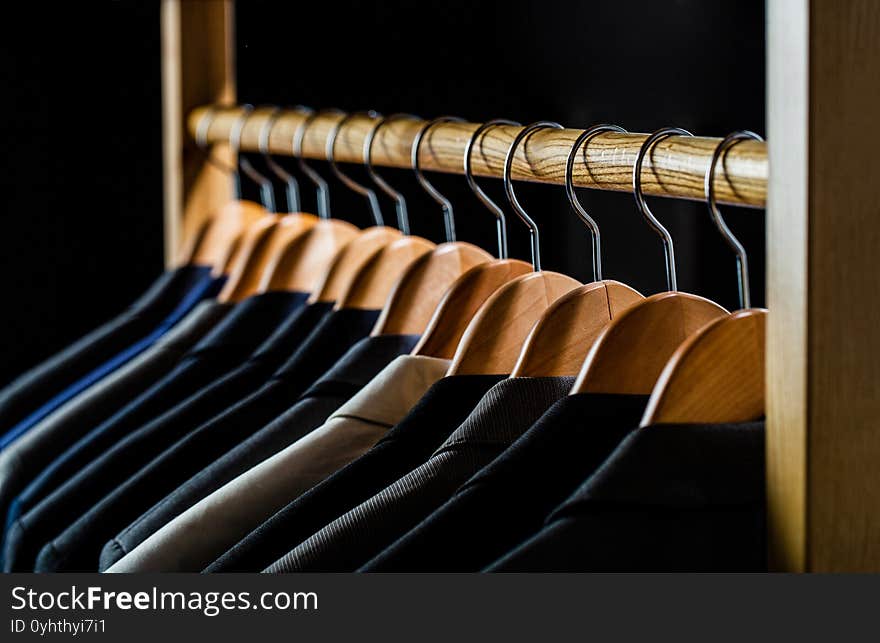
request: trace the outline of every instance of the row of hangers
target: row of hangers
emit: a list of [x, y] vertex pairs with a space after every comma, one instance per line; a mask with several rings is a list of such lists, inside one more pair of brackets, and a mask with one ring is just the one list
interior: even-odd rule
[[[475, 245], [456, 240], [453, 206], [422, 174], [418, 154], [427, 134], [436, 124], [462, 120], [449, 116], [427, 121], [412, 142], [411, 165], [418, 181], [442, 209], [447, 240], [439, 245], [410, 234], [406, 201], [372, 166], [372, 151], [377, 132], [394, 119], [420, 119], [407, 113], [383, 117], [374, 112], [347, 114], [330, 109], [341, 116], [327, 137], [326, 159], [337, 178], [368, 201], [375, 225], [364, 230], [330, 216], [327, 182], [301, 158], [302, 142], [308, 126], [320, 112], [299, 108], [307, 114], [291, 138], [292, 154], [318, 192], [318, 216], [300, 212], [298, 183], [268, 153], [268, 140], [281, 108], [272, 108], [259, 135], [259, 149], [270, 169], [286, 184], [288, 214], [275, 213], [272, 183], [242, 157], [237, 165], [260, 186], [262, 206], [242, 199], [238, 166], [230, 168], [208, 156], [234, 177], [235, 199], [211, 216], [182, 254], [185, 263], [208, 264], [229, 277], [219, 299], [233, 302], [270, 290], [307, 291], [312, 302], [335, 302], [335, 308], [382, 309], [373, 334], [421, 334], [413, 354], [451, 359], [448, 375], [509, 373], [511, 377], [577, 376], [572, 393], [640, 394], [651, 396], [641, 424], [738, 422], [762, 418], [764, 411], [764, 341], [767, 310], [750, 307], [747, 255], [717, 209], [714, 188], [715, 171], [724, 154], [740, 140], [763, 140], [752, 132], [740, 131], [727, 136], [717, 146], [704, 179], [705, 196], [711, 218], [736, 255], [741, 309], [732, 313], [706, 298], [678, 291], [673, 239], [647, 206], [641, 187], [642, 161], [657, 142], [672, 135], [693, 136], [681, 128], [661, 128], [645, 139], [633, 168], [633, 190], [638, 211], [663, 241], [668, 291], [646, 297], [624, 283], [603, 278], [599, 227], [576, 197], [572, 179], [578, 151], [599, 133], [627, 131], [615, 125], [598, 125], [585, 130], [575, 142], [567, 158], [565, 188], [572, 208], [591, 233], [593, 280], [585, 285], [569, 276], [542, 269], [538, 227], [516, 198], [511, 173], [515, 150], [535, 131], [563, 126], [544, 120], [521, 129], [505, 156], [503, 184], [511, 208], [530, 230], [531, 263], [507, 257], [506, 214], [475, 182], [470, 162], [474, 145], [491, 127], [520, 124], [500, 118], [481, 124], [464, 148], [463, 171], [471, 189], [496, 219], [498, 258]], [[395, 202], [399, 229], [385, 226], [375, 191], [351, 178], [338, 167], [334, 154], [339, 132], [352, 117], [366, 115], [374, 121], [363, 145], [364, 166], [371, 180]], [[248, 105], [231, 130], [229, 144], [238, 157], [241, 131], [254, 109]], [[203, 151], [214, 109], [207, 112], [197, 126], [196, 139]]]

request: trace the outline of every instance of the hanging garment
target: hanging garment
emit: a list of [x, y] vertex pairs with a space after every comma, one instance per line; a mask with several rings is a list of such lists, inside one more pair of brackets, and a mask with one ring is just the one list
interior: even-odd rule
[[[44, 546], [43, 571], [72, 569], [93, 571], [97, 569], [101, 548], [122, 529], [192, 476], [291, 406], [299, 398], [299, 391], [291, 391], [288, 385], [307, 387], [330, 366], [354, 343], [368, 334], [380, 312], [375, 310], [340, 310], [331, 314], [311, 333], [305, 343], [265, 386], [221, 414], [190, 432], [133, 474], [125, 459], [115, 462], [114, 475], [122, 476], [119, 483], [102, 484], [91, 508], [61, 528], [53, 530], [56, 536], [50, 544], [51, 532], [41, 529], [46, 538], [31, 539], [28, 535], [36, 511], [50, 501], [59, 501], [58, 492], [47, 498], [13, 526], [7, 537], [7, 554], [13, 541], [28, 548]], [[79, 497], [79, 475], [66, 486], [66, 493]], [[29, 553], [24, 566], [34, 565]], [[39, 520], [46, 521], [45, 510]], [[8, 566], [10, 562], [8, 556], [3, 563]]]
[[627, 437], [596, 473], [552, 513], [544, 529], [489, 566], [486, 571], [531, 572], [623, 572], [627, 571], [688, 572], [745, 572], [766, 571], [764, 422], [727, 425], [658, 425], [642, 428]]
[[167, 523], [231, 480], [274, 455], [326, 421], [329, 416], [365, 386], [384, 368], [397, 357], [410, 352], [420, 337], [413, 335], [384, 335], [361, 339], [287, 411], [194, 475], [129, 525], [103, 548], [99, 568], [102, 572]]
[[309, 433], [287, 448], [238, 477], [168, 524], [107, 571], [114, 572], [174, 571], [199, 571], [288, 502], [365, 452], [407, 413], [429, 387], [447, 372], [450, 360], [405, 355], [399, 357], [374, 378], [363, 390], [335, 412], [323, 426]]
[[271, 573], [307, 571], [354, 571], [426, 517], [452, 495], [459, 486], [513, 442], [556, 401], [568, 393], [574, 381], [573, 377], [545, 378], [508, 378], [494, 386], [482, 399], [464, 422], [426, 462], [374, 496], [328, 524], [267, 569]]
[[211, 268], [206, 266], [186, 266], [164, 273], [141, 297], [122, 313], [55, 355], [22, 375], [0, 391], [0, 432], [9, 429], [53, 396], [146, 334], [176, 307], [186, 294], [197, 284], [210, 276]]
[[[11, 504], [7, 514], [7, 531], [11, 533], [19, 517], [30, 511], [37, 511], [44, 518], [34, 518], [34, 525], [45, 523], [47, 538], [88, 508], [95, 499], [96, 489], [107, 479], [95, 474], [95, 460], [101, 463], [114, 459], [124, 437], [157, 414], [193, 393], [206, 383], [244, 358], [286, 317], [303, 304], [306, 294], [279, 292], [259, 295], [240, 303], [205, 337], [199, 342], [169, 374], [108, 420], [85, 436], [50, 464]], [[127, 473], [149, 454], [148, 445], [141, 441], [138, 453], [130, 455], [124, 463], [117, 460], [119, 467]], [[56, 493], [60, 494], [43, 509], [37, 510], [38, 505]], [[66, 493], [74, 484], [76, 488], [75, 493]], [[8, 547], [4, 545], [4, 566]]]
[[67, 403], [28, 431], [0, 453], [0, 513], [5, 519], [12, 499], [46, 466], [92, 428], [105, 420], [129, 400], [139, 395], [153, 382], [171, 370], [186, 352], [223, 318], [232, 306], [212, 300], [203, 302], [184, 319], [161, 338], [154, 346]]
[[337, 517], [374, 495], [425, 461], [466, 418], [489, 389], [505, 377], [501, 375], [464, 375], [446, 377], [435, 383], [404, 418], [365, 454], [329, 477], [289, 504], [253, 531], [207, 568], [205, 572], [258, 572]]
[[[117, 446], [118, 458], [128, 458], [123, 466], [126, 476], [134, 462], [143, 463], [179, 438], [181, 433], [209, 419], [261, 385], [260, 375], [268, 373], [302, 341], [312, 327], [312, 310], [311, 306], [297, 307], [299, 298], [276, 297], [250, 300], [235, 308], [234, 320], [218, 329], [191, 351], [171, 375], [150, 389], [151, 395], [145, 395], [109, 420], [99, 425], [48, 465], [16, 499], [12, 509], [7, 515], [7, 529], [20, 516]], [[244, 363], [202, 390], [196, 385], [203, 379], [209, 380], [235, 364], [276, 323], [281, 323], [280, 328]], [[193, 393], [165, 412], [155, 411], [155, 419], [151, 418], [150, 408], [185, 396], [189, 390]]]
[[498, 457], [468, 480], [442, 507], [358, 571], [478, 572], [521, 542], [541, 529], [548, 515], [557, 506], [600, 466], [625, 437], [638, 425], [648, 399], [648, 396], [626, 395], [580, 394], [566, 396], [557, 402], [527, 431]]
[[182, 297], [175, 308], [155, 327], [146, 336], [142, 336], [91, 370], [79, 376], [77, 380], [56, 393], [18, 422], [0, 437], [0, 449], [4, 448], [62, 405], [105, 377], [150, 347], [164, 334], [191, 311], [201, 300], [215, 296], [222, 286], [225, 278], [214, 278], [208, 275], [198, 280]]

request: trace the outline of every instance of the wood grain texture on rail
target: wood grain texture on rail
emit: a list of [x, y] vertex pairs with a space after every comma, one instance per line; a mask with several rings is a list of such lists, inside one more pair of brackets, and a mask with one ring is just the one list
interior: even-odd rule
[[[704, 200], [704, 178], [714, 151], [721, 139], [698, 137], [669, 137], [654, 145], [643, 165], [644, 194], [698, 200]], [[593, 138], [583, 147], [582, 162], [575, 165], [574, 184], [579, 187], [626, 192], [632, 192], [632, 169], [647, 134], [605, 133]], [[715, 189], [719, 203], [764, 208], [768, 172], [766, 143], [745, 140], [726, 152], [715, 178]], [[546, 129], [533, 133], [516, 153], [512, 175], [514, 179], [564, 185], [566, 159], [581, 129]], [[420, 148], [421, 169], [462, 174], [464, 148], [479, 123], [442, 123], [432, 128]], [[377, 166], [410, 168], [411, 143], [424, 121], [400, 119], [387, 124], [377, 133], [373, 148], [373, 163]], [[499, 126], [486, 131], [474, 145], [473, 169], [475, 176], [502, 177], [505, 154], [521, 127]], [[343, 126], [336, 143], [335, 156], [339, 162], [363, 163], [363, 144], [372, 124], [368, 117], [354, 117]], [[269, 138], [269, 148], [273, 153], [291, 155], [294, 134], [305, 118], [305, 112], [287, 110], [277, 119]], [[316, 117], [309, 125], [303, 140], [303, 157], [325, 159], [327, 135], [341, 115], [329, 114]], [[232, 107], [217, 112], [208, 128], [207, 137], [210, 143], [226, 142], [241, 109]], [[242, 131], [241, 146], [242, 151], [256, 151], [260, 130], [272, 110], [258, 108], [249, 118]], [[197, 108], [190, 113], [187, 126], [192, 136], [206, 108]]]

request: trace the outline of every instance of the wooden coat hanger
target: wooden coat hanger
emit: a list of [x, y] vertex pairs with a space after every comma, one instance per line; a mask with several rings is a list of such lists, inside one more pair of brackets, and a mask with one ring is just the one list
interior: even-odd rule
[[597, 125], [586, 130], [575, 140], [567, 160], [565, 182], [566, 192], [572, 208], [590, 230], [593, 244], [593, 281], [564, 294], [546, 310], [534, 326], [525, 342], [516, 365], [511, 373], [511, 377], [568, 376], [577, 375], [592, 345], [609, 322], [628, 307], [645, 299], [640, 293], [623, 283], [602, 279], [601, 245], [598, 226], [577, 199], [573, 184], [573, 169], [578, 150], [597, 134], [609, 132], [627, 133], [624, 129], [614, 125]]
[[650, 135], [642, 145], [633, 168], [633, 190], [639, 211], [663, 241], [666, 261], [668, 292], [653, 295], [627, 309], [611, 322], [591, 347], [571, 394], [587, 392], [649, 395], [668, 360], [683, 341], [707, 324], [727, 314], [726, 310], [717, 304], [699, 296], [677, 292], [674, 252], [671, 236], [650, 211], [641, 191], [641, 167], [645, 155], [657, 141], [672, 135], [692, 136], [688, 131], [677, 128], [663, 128]]
[[716, 167], [723, 154], [741, 140], [764, 140], [750, 131], [737, 131], [725, 137], [716, 149], [705, 177], [704, 187], [710, 216], [737, 258], [740, 310], [709, 324], [680, 346], [667, 363], [654, 388], [642, 421], [642, 426], [660, 423], [731, 423], [760, 419], [764, 414], [765, 374], [766, 309], [751, 309], [747, 256], [743, 247], [728, 228], [715, 203], [714, 183]]
[[463, 171], [470, 187], [479, 200], [488, 208], [495, 218], [499, 258], [478, 264], [459, 276], [443, 295], [412, 354], [447, 359], [452, 359], [468, 325], [486, 300], [502, 286], [516, 278], [532, 272], [532, 265], [520, 260], [508, 259], [506, 219], [504, 212], [485, 192], [477, 183], [473, 175], [471, 154], [476, 141], [491, 128], [501, 125], [520, 126], [517, 122], [506, 119], [493, 119], [482, 124], [474, 132], [465, 147], [463, 158]]
[[[424, 124], [414, 138], [411, 149], [412, 168], [420, 184], [441, 207], [443, 211], [447, 242], [440, 245], [414, 262], [401, 276], [384, 305], [372, 334], [423, 334], [436, 308], [450, 286], [464, 273], [474, 266], [488, 262], [492, 259], [491, 255], [477, 246], [467, 243], [455, 241], [454, 213], [451, 202], [438, 191], [424, 176], [419, 165], [419, 150], [426, 134], [435, 125], [446, 122], [462, 122], [458, 117], [439, 117]], [[386, 119], [381, 119], [372, 129], [365, 142], [364, 151], [365, 163], [374, 181], [395, 200], [402, 229], [408, 229], [408, 219], [405, 199], [376, 173], [371, 164], [371, 146], [377, 130], [390, 120], [401, 117], [415, 118], [408, 115], [394, 115]]]
[[233, 257], [247, 229], [254, 223], [264, 217], [267, 213], [264, 207], [251, 201], [242, 200], [238, 166], [228, 166], [216, 159], [206, 145], [208, 129], [216, 114], [216, 108], [209, 108], [199, 121], [195, 135], [195, 140], [198, 147], [206, 156], [208, 162], [231, 176], [233, 180], [233, 200], [223, 206], [215, 213], [211, 213], [193, 237], [184, 244], [180, 256], [180, 262], [184, 264], [211, 265], [216, 273], [225, 275], [230, 267]]
[[577, 280], [559, 273], [541, 270], [538, 228], [519, 203], [513, 190], [511, 175], [514, 154], [519, 143], [532, 133], [543, 128], [562, 128], [560, 124], [542, 121], [525, 127], [512, 142], [506, 156], [503, 178], [506, 192], [511, 205], [530, 231], [534, 272], [516, 278], [503, 286], [487, 299], [467, 327], [457, 348], [448, 374], [509, 374], [514, 367], [526, 337], [543, 312], [562, 295], [581, 285]]
[[[406, 269], [416, 260], [433, 249], [435, 245], [429, 241], [419, 237], [405, 235], [376, 250], [359, 265], [336, 300], [335, 308], [382, 309], [392, 289]], [[328, 135], [326, 146], [326, 157], [333, 172], [345, 185], [366, 198], [377, 226], [383, 227], [383, 218], [375, 192], [352, 179], [337, 166], [335, 159], [335, 147], [338, 136], [345, 123], [352, 118], [365, 115], [376, 120], [378, 114], [373, 111], [344, 115], [333, 127]]]

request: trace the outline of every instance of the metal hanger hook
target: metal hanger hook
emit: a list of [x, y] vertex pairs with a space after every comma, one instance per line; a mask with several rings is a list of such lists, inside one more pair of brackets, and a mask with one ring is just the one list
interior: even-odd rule
[[751, 302], [747, 254], [743, 246], [730, 230], [717, 207], [714, 183], [717, 165], [727, 151], [740, 141], [747, 140], [764, 141], [762, 137], [750, 130], [739, 130], [728, 135], [719, 143], [714, 152], [704, 182], [704, 190], [710, 216], [721, 234], [736, 255], [737, 261], [740, 306], [744, 309], [751, 307]]
[[301, 211], [300, 187], [297, 179], [274, 160], [269, 150], [269, 144], [272, 131], [283, 110], [278, 106], [270, 106], [271, 110], [259, 134], [258, 149], [267, 165], [277, 178], [285, 182], [286, 190], [287, 212], [294, 213]]
[[339, 134], [344, 124], [356, 117], [366, 116], [371, 119], [377, 119], [380, 115], [372, 110], [362, 112], [357, 112], [346, 115], [333, 126], [328, 136], [326, 144], [326, 157], [334, 174], [349, 188], [367, 198], [376, 226], [383, 226], [384, 222], [377, 196], [373, 190], [359, 183], [341, 171], [335, 160], [335, 145]]
[[402, 234], [408, 236], [410, 232], [408, 212], [406, 201], [403, 195], [388, 184], [375, 170], [372, 163], [372, 151], [374, 141], [379, 129], [393, 121], [402, 119], [421, 120], [417, 115], [398, 113], [385, 117], [380, 117], [368, 133], [364, 141], [363, 153], [366, 170], [370, 177], [383, 191], [387, 195], [395, 201], [398, 223], [398, 227]]
[[528, 228], [530, 233], [531, 248], [533, 269], [537, 272], [541, 270], [541, 261], [539, 231], [537, 225], [520, 204], [515, 194], [511, 177], [513, 161], [517, 147], [523, 140], [536, 131], [543, 129], [564, 129], [561, 124], [549, 121], [538, 121], [527, 126], [521, 130], [512, 143], [506, 154], [503, 176], [504, 188], [511, 206]]
[[601, 242], [598, 224], [587, 212], [577, 198], [573, 183], [573, 170], [578, 150], [597, 135], [608, 132], [627, 133], [625, 129], [615, 125], [601, 124], [586, 129], [575, 141], [567, 159], [565, 177], [565, 187], [567, 196], [574, 211], [590, 230], [593, 244], [593, 281], [599, 281], [603, 280], [602, 271]]
[[673, 242], [670, 233], [656, 218], [650, 210], [645, 200], [642, 190], [641, 174], [643, 161], [649, 150], [659, 141], [670, 136], [694, 136], [691, 132], [681, 128], [667, 127], [659, 129], [651, 134], [642, 145], [633, 168], [633, 190], [637, 207], [651, 228], [660, 236], [663, 243], [665, 257], [667, 278], [667, 287], [669, 291], [677, 291], [677, 281]]
[[208, 148], [207, 136], [210, 126], [216, 118], [218, 106], [212, 105], [207, 108], [197, 124], [195, 135], [195, 141], [198, 148], [204, 155], [207, 162], [230, 176], [233, 184], [232, 188], [234, 200], [241, 200], [242, 196], [240, 175], [237, 165], [228, 165], [215, 158]]
[[477, 197], [489, 211], [495, 216], [499, 259], [508, 259], [507, 229], [506, 217], [501, 207], [494, 202], [477, 183], [473, 175], [471, 154], [473, 147], [482, 134], [492, 128], [499, 125], [522, 126], [518, 122], [506, 119], [493, 119], [484, 123], [477, 128], [466, 145], [463, 159], [464, 173], [471, 189]]
[[293, 134], [292, 141], [292, 155], [298, 159], [298, 165], [300, 169], [315, 186], [317, 194], [317, 207], [318, 217], [324, 221], [331, 217], [330, 211], [329, 190], [327, 181], [302, 159], [302, 146], [306, 131], [315, 118], [323, 114], [343, 114], [342, 110], [330, 109], [317, 111], [299, 104], [295, 109], [306, 114], [304, 118]]
[[229, 144], [233, 153], [238, 159], [238, 165], [244, 173], [260, 187], [261, 203], [268, 212], [276, 213], [273, 185], [269, 179], [253, 167], [249, 160], [240, 155], [240, 144], [243, 128], [254, 112], [254, 106], [246, 103], [242, 108], [242, 112], [236, 119], [230, 131]]
[[442, 207], [447, 242], [453, 242], [456, 238], [454, 216], [452, 203], [435, 188], [426, 178], [420, 168], [419, 152], [421, 144], [427, 132], [435, 126], [442, 123], [457, 122], [465, 122], [464, 119], [452, 116], [441, 116], [426, 123], [414, 137], [411, 149], [411, 166], [422, 188]]

